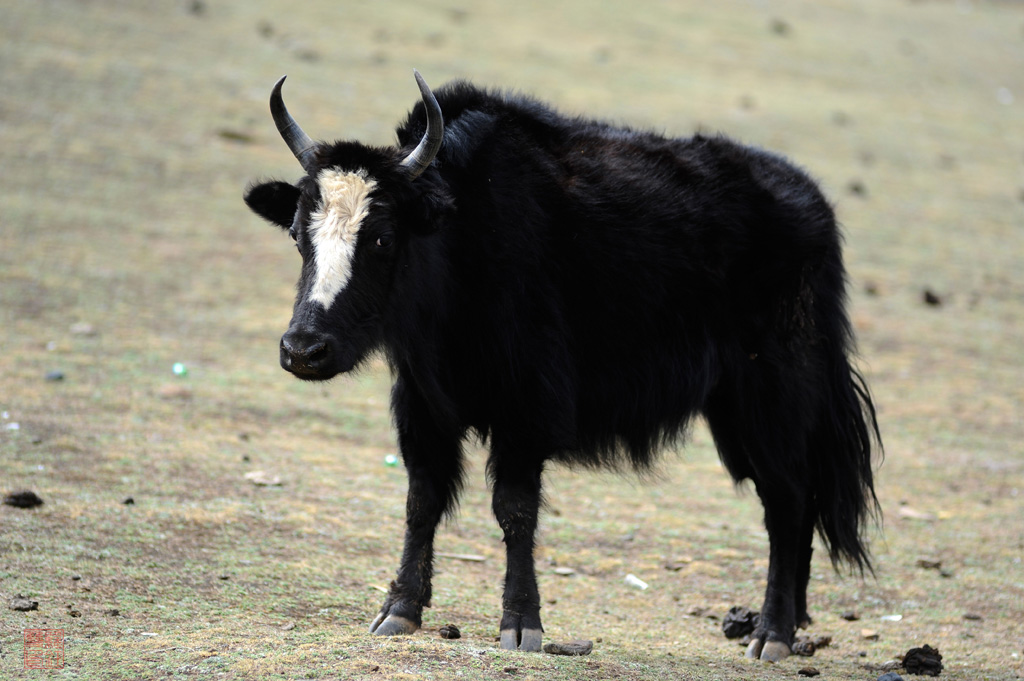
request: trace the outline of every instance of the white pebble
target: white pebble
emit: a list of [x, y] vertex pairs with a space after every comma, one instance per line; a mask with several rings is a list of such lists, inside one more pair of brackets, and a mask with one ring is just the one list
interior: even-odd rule
[[649, 585], [645, 582], [633, 574], [631, 573], [626, 575], [625, 580], [626, 584], [641, 590], [646, 590]]

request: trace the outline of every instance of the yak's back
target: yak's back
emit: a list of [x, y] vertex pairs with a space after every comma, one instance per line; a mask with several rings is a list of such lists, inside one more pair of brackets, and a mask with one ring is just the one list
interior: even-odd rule
[[[492, 391], [479, 396], [481, 410], [510, 421], [529, 404], [563, 450], [563, 456], [586, 463], [610, 463], [626, 452], [633, 464], [645, 465], [660, 446], [684, 431], [719, 379], [721, 363], [758, 353], [772, 334], [784, 333], [777, 322], [839, 243], [831, 210], [812, 180], [783, 158], [715, 135], [674, 138], [561, 114], [526, 96], [482, 90], [458, 81], [435, 92], [445, 117], [445, 140], [436, 165], [455, 199], [454, 266], [464, 277], [460, 292], [473, 314], [474, 338], [486, 339], [471, 350], [490, 386], [500, 385], [503, 397], [485, 410], [484, 401], [496, 399]], [[423, 134], [421, 104], [398, 131], [402, 144], [413, 144]]]

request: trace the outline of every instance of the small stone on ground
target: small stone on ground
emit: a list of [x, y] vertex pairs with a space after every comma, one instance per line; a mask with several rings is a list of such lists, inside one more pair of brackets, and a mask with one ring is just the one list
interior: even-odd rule
[[724, 618], [722, 627], [726, 637], [730, 639], [741, 638], [753, 632], [757, 625], [759, 618], [759, 612], [755, 611], [743, 606], [732, 606]]
[[244, 478], [257, 486], [263, 487], [272, 486], [281, 486], [282, 482], [279, 476], [270, 474], [261, 470], [256, 471], [252, 471], [244, 475]]
[[461, 638], [461, 633], [457, 626], [452, 624], [448, 624], [441, 627], [439, 631], [441, 638], [446, 639], [457, 639]]
[[9, 601], [9, 607], [11, 610], [24, 612], [38, 610], [38, 602], [24, 597], [20, 594]]
[[943, 303], [943, 297], [929, 289], [924, 289], [922, 296], [923, 302], [928, 305], [934, 307], [940, 307]]
[[577, 656], [587, 655], [591, 653], [593, 648], [593, 641], [587, 640], [576, 640], [565, 643], [556, 643], [554, 642], [544, 645], [543, 649], [545, 653], [556, 655]]
[[813, 656], [818, 649], [828, 647], [832, 641], [832, 636], [801, 636], [796, 637], [791, 648], [794, 654], [802, 656]]
[[44, 504], [43, 500], [33, 491], [26, 490], [7, 494], [2, 502], [6, 505], [19, 508], [33, 508]]
[[914, 674], [934, 676], [938, 676], [941, 672], [943, 667], [941, 662], [942, 656], [938, 649], [926, 644], [922, 647], [910, 649], [904, 656], [903, 661], [903, 665], [907, 672]]

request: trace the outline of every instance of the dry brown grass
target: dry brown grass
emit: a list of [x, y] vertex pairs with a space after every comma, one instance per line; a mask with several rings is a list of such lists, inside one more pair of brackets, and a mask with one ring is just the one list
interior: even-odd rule
[[[25, 627], [63, 627], [68, 634], [65, 677], [120, 679], [207, 675], [228, 678], [792, 678], [807, 663], [838, 679], [876, 678], [874, 665], [923, 642], [939, 646], [953, 680], [1024, 676], [1023, 365], [1019, 358], [1024, 332], [1024, 12], [1018, 3], [945, 2], [601, 3], [391, 3], [74, 0], [12, 0], [0, 12], [0, 408], [20, 430], [0, 430], [0, 491], [32, 488], [48, 502], [33, 512], [0, 506], [0, 597], [21, 593], [41, 602], [36, 613], [0, 609], [0, 677], [22, 679], [21, 636]], [[499, 653], [494, 646], [503, 555], [477, 456], [459, 520], [440, 534], [438, 550], [485, 555], [482, 564], [439, 559], [434, 601], [421, 634], [383, 642], [364, 633], [398, 561], [405, 485], [403, 472], [381, 463], [394, 446], [387, 413], [388, 376], [379, 366], [323, 387], [295, 383], [276, 366], [276, 339], [287, 324], [297, 263], [289, 242], [244, 211], [240, 189], [257, 175], [298, 175], [265, 112], [269, 85], [289, 73], [289, 105], [310, 132], [385, 144], [415, 97], [414, 65], [435, 85], [455, 76], [529, 91], [563, 108], [681, 134], [714, 129], [786, 153], [822, 180], [846, 227], [853, 313], [888, 447], [877, 487], [887, 521], [874, 545], [878, 579], [838, 578], [821, 559], [812, 578], [814, 632], [832, 634], [836, 643], [810, 660], [791, 659], [772, 667], [745, 664], [714, 620], [687, 613], [758, 602], [768, 553], [755, 497], [734, 493], [704, 431], [648, 485], [627, 477], [552, 471], [538, 559], [548, 639], [598, 638], [592, 657], [576, 660]], [[256, 488], [242, 477], [254, 469], [282, 476], [283, 487]], [[464, 639], [444, 642], [432, 632], [449, 621], [460, 625]], [[642, 594], [622, 584], [628, 571], [652, 584]], [[938, 558], [949, 575], [915, 566], [919, 558]], [[921, 303], [926, 288], [943, 298], [939, 308]], [[70, 332], [76, 321], [93, 325], [93, 336]], [[191, 369], [182, 379], [169, 370], [179, 360]], [[677, 573], [663, 566], [680, 556], [689, 559]], [[863, 618], [850, 624], [837, 616], [852, 608]], [[879, 641], [861, 640], [862, 627], [879, 631]], [[61, 383], [43, 380], [51, 369], [66, 373]]]

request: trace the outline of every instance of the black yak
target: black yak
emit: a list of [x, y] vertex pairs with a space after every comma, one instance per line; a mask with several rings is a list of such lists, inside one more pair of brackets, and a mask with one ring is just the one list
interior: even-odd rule
[[380, 148], [353, 142], [313, 142], [296, 123], [281, 100], [282, 77], [272, 92], [271, 110], [278, 129], [306, 173], [297, 183], [266, 182], [250, 186], [244, 200], [254, 212], [290, 233], [303, 259], [292, 321], [280, 344], [280, 364], [300, 379], [320, 381], [351, 370], [377, 351], [386, 356], [395, 377], [391, 406], [409, 482], [405, 542], [400, 567], [370, 631], [385, 635], [413, 633], [430, 603], [434, 536], [440, 520], [454, 511], [463, 477], [463, 442], [474, 435], [489, 443], [487, 470], [508, 555], [499, 643], [503, 649], [540, 650], [542, 630], [533, 554], [544, 467], [550, 463], [647, 468], [665, 445], [682, 438], [697, 415], [705, 417], [725, 467], [736, 481], [751, 479], [763, 504], [771, 551], [766, 596], [748, 656], [775, 661], [789, 654], [795, 628], [809, 621], [806, 596], [815, 528], [834, 562], [871, 569], [863, 533], [876, 509], [871, 456], [879, 432], [867, 387], [850, 362], [853, 333], [846, 313], [841, 238], [832, 210], [812, 179], [781, 157], [714, 135], [677, 139], [562, 114], [531, 98], [453, 82], [432, 93], [416, 72], [421, 98], [397, 133], [397, 146]]

